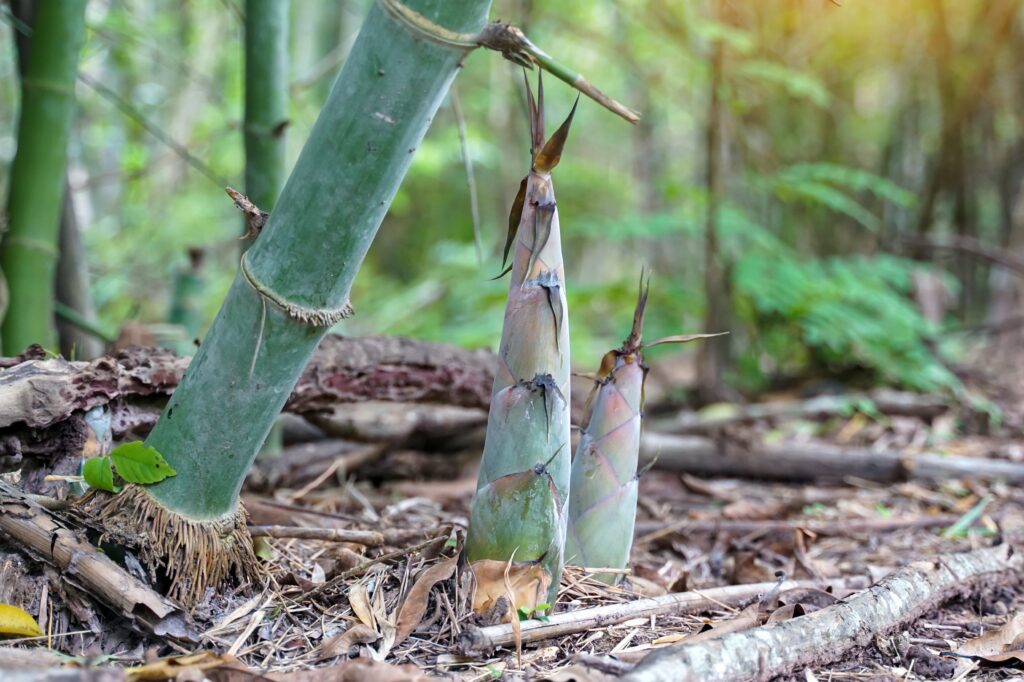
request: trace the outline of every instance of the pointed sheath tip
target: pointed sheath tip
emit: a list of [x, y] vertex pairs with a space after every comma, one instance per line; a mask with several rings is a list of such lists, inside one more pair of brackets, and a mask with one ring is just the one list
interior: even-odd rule
[[645, 284], [645, 269], [642, 268], [639, 283], [638, 298], [634, 313], [633, 323], [629, 337], [625, 340], [621, 349], [623, 353], [631, 353], [635, 352], [641, 348], [642, 330], [646, 306], [649, 294], [650, 280], [649, 275]]
[[555, 168], [559, 162], [579, 103], [579, 94], [576, 99], [570, 112], [566, 119], [544, 145], [540, 152], [535, 156], [533, 167], [536, 172], [549, 172]]

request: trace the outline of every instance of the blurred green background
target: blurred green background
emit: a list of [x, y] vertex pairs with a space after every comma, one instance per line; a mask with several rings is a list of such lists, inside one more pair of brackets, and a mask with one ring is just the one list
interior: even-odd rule
[[[497, 0], [491, 15], [513, 21], [544, 49], [644, 116], [634, 127], [583, 98], [555, 181], [567, 264], [573, 363], [588, 372], [627, 334], [641, 268], [653, 273], [646, 337], [704, 331], [706, 320], [705, 240], [709, 219], [709, 134], [719, 162], [714, 219], [723, 277], [713, 287], [726, 304], [717, 321], [732, 332], [722, 364], [724, 382], [743, 393], [761, 391], [793, 377], [824, 377], [929, 390], [958, 390], [960, 381], [952, 370], [973, 337], [962, 330], [983, 328], [1018, 295], [1006, 269], [970, 250], [981, 243], [1009, 257], [1024, 258], [1024, 58], [1024, 20], [1018, 0], [704, 0], [563, 0], [557, 3]], [[188, 248], [204, 249], [203, 326], [211, 321], [236, 270], [242, 218], [222, 190], [222, 181], [243, 190], [243, 4], [238, 0], [91, 0], [80, 71], [106, 91], [78, 82], [79, 109], [70, 151], [69, 182], [88, 257], [92, 294], [100, 324], [115, 330], [130, 320], [156, 324], [168, 319], [175, 274], [189, 267]], [[471, 346], [498, 346], [507, 280], [496, 280], [509, 207], [529, 162], [522, 70], [495, 54], [476, 51], [456, 82], [479, 203], [482, 261], [477, 256], [459, 122], [449, 101], [438, 113], [355, 284], [352, 300], [358, 314], [336, 328], [343, 334], [399, 334]], [[292, 0], [288, 158], [293, 163], [371, 3], [366, 0]], [[15, 147], [19, 92], [12, 29], [0, 30], [0, 182], [4, 187]], [[576, 92], [550, 77], [546, 81], [549, 128], [570, 109]], [[205, 175], [143, 125], [142, 119], [210, 168]], [[695, 349], [658, 349], [650, 355], [695, 354]]]

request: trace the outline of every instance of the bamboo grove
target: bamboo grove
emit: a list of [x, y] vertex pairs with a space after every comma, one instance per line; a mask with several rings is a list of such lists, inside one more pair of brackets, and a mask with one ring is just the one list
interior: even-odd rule
[[[77, 504], [103, 525], [106, 541], [133, 549], [150, 571], [168, 578], [168, 595], [193, 609], [213, 587], [259, 583], [260, 570], [239, 498], [244, 477], [314, 349], [332, 325], [354, 312], [348, 298], [354, 279], [421, 140], [467, 54], [480, 45], [501, 50], [508, 59], [538, 71], [536, 98], [526, 79], [531, 164], [512, 206], [502, 265], [510, 279], [481, 467], [466, 538], [466, 555], [478, 586], [474, 606], [482, 611], [506, 596], [514, 612], [548, 611], [555, 601], [565, 560], [621, 571], [628, 564], [637, 494], [637, 468], [644, 379], [640, 338], [648, 290], [642, 285], [631, 334], [620, 348], [607, 354], [596, 377], [578, 451], [573, 461], [570, 389], [569, 317], [561, 229], [552, 178], [566, 145], [580, 98], [550, 138], [545, 136], [542, 67], [624, 119], [635, 122], [637, 116], [529, 42], [518, 29], [501, 22], [485, 23], [490, 0], [462, 0], [447, 3], [383, 0], [373, 6], [289, 178], [282, 187], [286, 93], [283, 18], [279, 4], [252, 0], [246, 4], [246, 196], [228, 189], [246, 217], [248, 243], [221, 310], [148, 438], [84, 460], [81, 468], [92, 488]], [[12, 312], [49, 292], [24, 292], [22, 266], [51, 272], [65, 161], [84, 2], [42, 2], [36, 21], [33, 55], [23, 73], [24, 101], [3, 265], [11, 285]], [[31, 325], [4, 323], [4, 349], [18, 350], [31, 342], [51, 343], [52, 310], [42, 305]], [[46, 215], [25, 216], [19, 200], [47, 208]], [[58, 90], [37, 91], [39, 79], [63, 84]], [[52, 112], [52, 120], [34, 116], [36, 108]], [[39, 158], [40, 168], [26, 167], [28, 158]]]

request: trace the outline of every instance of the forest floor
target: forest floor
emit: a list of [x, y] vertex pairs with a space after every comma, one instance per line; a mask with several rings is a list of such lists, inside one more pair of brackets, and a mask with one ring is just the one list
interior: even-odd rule
[[[657, 467], [643, 474], [631, 571], [615, 588], [594, 580], [586, 568], [568, 567], [551, 621], [569, 622], [560, 635], [534, 641], [535, 621], [514, 627], [506, 616], [480, 617], [470, 612], [468, 572], [458, 559], [476, 479], [474, 456], [348, 445], [332, 453], [329, 441], [289, 447], [284, 457], [259, 461], [243, 496], [253, 526], [265, 527], [256, 544], [270, 579], [258, 593], [212, 595], [194, 615], [202, 643], [192, 648], [140, 633], [97, 602], [57, 587], [54, 573], [20, 557], [16, 547], [0, 544], [0, 597], [16, 598], [15, 579], [45, 586], [40, 620], [46, 637], [10, 640], [0, 652], [0, 669], [25, 665], [16, 652], [45, 645], [72, 658], [35, 657], [34, 666], [72, 665], [100, 680], [127, 679], [238, 680], [414, 680], [443, 675], [462, 680], [518, 679], [590, 682], [625, 674], [652, 652], [680, 644], [705, 642], [827, 609], [901, 568], [923, 559], [938, 567], [951, 555], [1016, 541], [1024, 529], [1024, 493], [1014, 484], [989, 476], [917, 480], [912, 470], [901, 480], [872, 480], [854, 475], [820, 483], [811, 469], [798, 483], [702, 476]], [[1024, 586], [1017, 571], [939, 596], [939, 604], [841, 647], [822, 650], [818, 659], [774, 679], [815, 680], [1000, 680], [1024, 676]], [[734, 421], [707, 435], [720, 444], [827, 445], [870, 452], [896, 451], [909, 458], [927, 450], [987, 461], [1024, 462], [1020, 425], [1024, 423], [1024, 396], [1009, 383], [984, 385], [1002, 415], [998, 424], [960, 404], [919, 416], [886, 414], [865, 406], [823, 415], [800, 412]], [[639, 600], [689, 592], [688, 608], [631, 611]], [[382, 547], [332, 540], [331, 529], [378, 531], [386, 538]], [[661, 409], [650, 422], [663, 425], [694, 417]], [[806, 398], [794, 394], [772, 396], [770, 406], [799, 406]], [[321, 538], [289, 538], [300, 525]], [[596, 621], [582, 620], [595, 607], [607, 607]], [[53, 614], [55, 601], [69, 610], [63, 617]]]

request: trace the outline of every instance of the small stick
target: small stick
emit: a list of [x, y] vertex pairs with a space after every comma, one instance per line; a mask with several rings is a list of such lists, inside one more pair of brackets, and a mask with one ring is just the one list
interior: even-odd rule
[[319, 595], [328, 588], [350, 578], [361, 576], [370, 568], [375, 565], [403, 557], [426, 548], [436, 543], [443, 542], [448, 539], [448, 535], [442, 535], [403, 549], [384, 554], [364, 562], [336, 576], [302, 595], [303, 599]]
[[254, 537], [268, 537], [280, 539], [296, 539], [317, 540], [355, 543], [375, 547], [382, 546], [384, 542], [384, 535], [376, 531], [329, 528], [315, 528], [296, 526], [264, 526], [254, 525], [248, 527], [250, 534]]
[[[634, 618], [656, 615], [692, 613], [718, 608], [723, 604], [736, 604], [767, 592], [778, 587], [782, 590], [831, 587], [838, 590], [862, 589], [870, 583], [866, 577], [853, 577], [842, 579], [823, 581], [810, 580], [760, 583], [722, 587], [693, 592], [672, 593], [655, 597], [550, 615], [546, 621], [528, 620], [521, 623], [520, 641], [524, 644], [624, 622]], [[467, 656], [483, 655], [500, 647], [507, 647], [515, 643], [512, 627], [509, 623], [479, 628], [467, 628], [457, 640], [455, 649]]]

